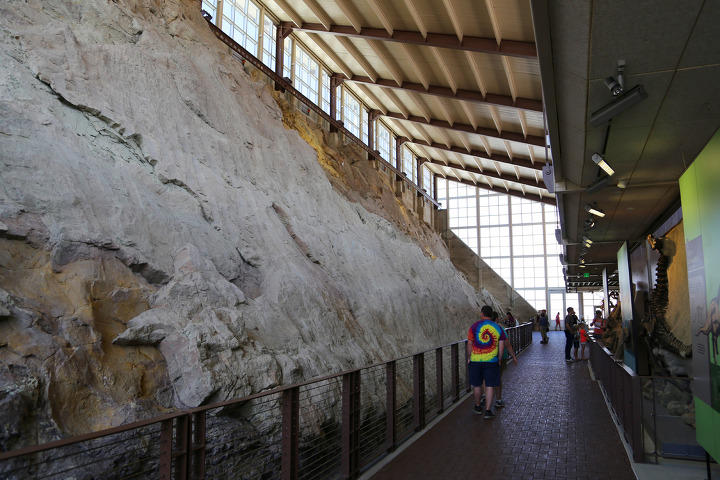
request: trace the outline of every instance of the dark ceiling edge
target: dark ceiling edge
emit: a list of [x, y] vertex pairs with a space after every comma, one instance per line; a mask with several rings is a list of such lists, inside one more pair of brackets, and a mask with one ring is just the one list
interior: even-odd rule
[[[553, 170], [553, 182], [563, 181], [562, 170], [562, 155], [560, 150], [559, 127], [557, 108], [557, 102], [553, 64], [552, 43], [550, 32], [549, 0], [531, 0], [530, 3], [533, 26], [540, 70], [544, 112], [546, 121], [546, 135], [549, 139]], [[556, 203], [561, 232], [566, 232], [562, 195], [556, 195]], [[547, 185], [551, 188], [555, 187]]]

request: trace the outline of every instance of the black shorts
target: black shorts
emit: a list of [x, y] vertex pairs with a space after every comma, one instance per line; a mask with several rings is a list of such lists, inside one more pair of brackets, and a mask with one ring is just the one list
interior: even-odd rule
[[486, 387], [496, 387], [500, 385], [500, 367], [498, 362], [470, 362], [468, 365], [469, 384], [473, 386], [481, 386], [484, 380]]

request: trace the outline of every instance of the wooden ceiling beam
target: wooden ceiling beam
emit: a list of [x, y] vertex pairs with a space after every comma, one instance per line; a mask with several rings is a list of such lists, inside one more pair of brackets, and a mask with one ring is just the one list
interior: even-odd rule
[[471, 125], [459, 123], [455, 123], [451, 124], [446, 121], [432, 118], [428, 120], [422, 117], [410, 115], [406, 118], [402, 113], [388, 111], [384, 115], [394, 118], [436, 127], [460, 131], [472, 134], [476, 134], [501, 140], [506, 140], [525, 144], [532, 146], [545, 147], [545, 141], [543, 137], [535, 136], [525, 136], [521, 134], [507, 131], [499, 133], [495, 129], [480, 127], [475, 128]]
[[316, 0], [303, 0], [303, 2], [311, 11], [315, 16], [321, 23], [326, 30], [332, 25], [332, 21], [327, 14], [319, 4]]
[[350, 28], [358, 34], [361, 32], [362, 28], [361, 23], [359, 19], [359, 13], [350, 0], [336, 0], [336, 3], [350, 23], [351, 23], [352, 27], [347, 27]]
[[368, 0], [368, 1], [372, 7], [372, 10], [376, 15], [382, 24], [385, 28], [386, 32], [391, 36], [393, 35], [394, 31], [392, 24], [389, 19], [386, 13], [381, 4], [378, 0]]
[[450, 19], [459, 41], [462, 42], [464, 37], [460, 23], [457, 10], [453, 4], [452, 5], [452, 0], [442, 0], [442, 2], [448, 15]]
[[428, 33], [425, 25], [413, 0], [403, 0], [406, 7], [410, 13], [423, 38], [426, 38]]
[[[456, 176], [457, 180], [452, 180], [467, 185], [498, 193], [504, 194], [549, 205], [555, 206], [556, 202], [555, 198], [542, 196], [534, 194], [523, 194], [520, 192], [513, 190], [499, 190], [490, 186], [489, 183], [486, 187], [483, 183], [475, 183], [469, 180], [461, 179]], [[453, 167], [443, 166], [446, 168], [452, 169]]]
[[424, 140], [409, 138], [408, 142], [417, 144], [432, 148], [481, 158], [492, 161], [499, 162], [504, 164], [526, 168], [534, 170], [542, 170], [542, 164], [533, 164], [531, 161], [523, 159], [511, 159], [508, 157], [503, 155], [495, 154], [488, 155], [485, 151], [477, 150], [467, 150], [462, 147], [454, 146], [449, 147], [436, 142], [428, 142]]
[[[309, 31], [326, 34], [413, 44], [491, 54], [524, 58], [536, 60], [537, 56], [536, 44], [529, 42], [503, 40], [498, 44], [495, 38], [491, 38], [468, 36], [463, 36], [462, 40], [458, 39], [457, 35], [432, 33], [427, 32], [425, 37], [422, 32], [399, 30], [394, 30], [390, 35], [386, 29], [361, 27], [354, 22], [352, 26], [340, 25], [332, 25], [327, 30], [323, 24], [303, 23], [294, 29], [300, 31]], [[343, 11], [347, 17], [348, 12]]]
[[525, 178], [515, 178], [513, 175], [499, 174], [491, 170], [482, 170], [468, 165], [462, 166], [454, 166], [450, 164], [447, 165], [438, 160], [437, 160], [431, 158], [427, 161], [432, 164], [443, 166], [447, 168], [452, 168], [477, 175], [481, 175], [490, 178], [500, 180], [504, 182], [512, 182], [521, 185], [544, 189], [545, 188], [544, 183], [536, 183], [534, 180]]
[[314, 34], [308, 34], [308, 37], [335, 63], [340, 70], [345, 76], [352, 75], [352, 71], [334, 51], [322, 40], [321, 36]]
[[[507, 107], [536, 112], [543, 113], [542, 101], [537, 100], [521, 98], [514, 99], [509, 96], [489, 93], [485, 95], [479, 92], [475, 91], [459, 89], [454, 92], [450, 87], [430, 85], [427, 89], [421, 84], [410, 82], [404, 82], [399, 87], [394, 80], [379, 78], [374, 79], [366, 76], [353, 75], [348, 81], [378, 86], [386, 88], [394, 88], [401, 89], [418, 93], [469, 101], [496, 106]], [[356, 57], [359, 62], [361, 59]]]

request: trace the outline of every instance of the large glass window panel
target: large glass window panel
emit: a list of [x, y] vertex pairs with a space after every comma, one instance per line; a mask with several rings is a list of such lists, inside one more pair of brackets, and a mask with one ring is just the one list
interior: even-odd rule
[[508, 209], [508, 196], [492, 193], [484, 193], [480, 192], [479, 198], [481, 221], [481, 225], [505, 225], [509, 224]]
[[478, 253], [477, 238], [477, 229], [473, 227], [471, 228], [457, 228], [452, 231], [470, 248], [477, 254]]
[[415, 166], [416, 163], [415, 158], [411, 150], [404, 145], [402, 147], [402, 156], [403, 154], [402, 163], [402, 171], [406, 173], [408, 179], [409, 179], [416, 183], [416, 180], [414, 176]]
[[329, 114], [330, 112], [330, 91], [331, 79], [329, 74], [323, 69], [321, 72], [321, 88], [322, 92], [321, 95], [322, 101], [321, 106], [322, 110]]
[[264, 64], [274, 70], [275, 66], [276, 52], [276, 26], [269, 16], [265, 15], [263, 25], [263, 51], [262, 60]]
[[284, 39], [283, 54], [283, 77], [285, 78], [292, 79], [292, 63], [293, 39], [289, 36]]
[[583, 308], [581, 314], [588, 325], [594, 317], [594, 310], [602, 310], [601, 307], [603, 301], [604, 295], [602, 291], [595, 292], [583, 292]]
[[394, 138], [389, 129], [380, 121], [376, 121], [376, 148], [380, 153], [381, 157], [392, 164], [394, 147]]
[[510, 256], [510, 246], [509, 227], [507, 226], [487, 227], [481, 226], [480, 233], [481, 257], [493, 257]]
[[[431, 198], [433, 195], [433, 175], [431, 170], [425, 165], [422, 166], [423, 174], [423, 187], [426, 191]], [[473, 221], [472, 223], [474, 224], [477, 222]]]
[[352, 95], [347, 88], [342, 88], [343, 92], [342, 120], [346, 129], [350, 131], [354, 135], [361, 139], [362, 119], [361, 113], [364, 113], [359, 100]]
[[222, 30], [253, 55], [258, 56], [257, 48], [259, 37], [260, 11], [259, 7], [249, 0], [225, 0], [223, 3], [223, 11]]
[[[520, 295], [521, 295], [537, 310], [546, 309], [547, 305], [545, 291], [544, 289], [531, 289], [516, 289]], [[524, 321], [530, 319], [521, 319]]]
[[446, 210], [448, 207], [447, 193], [448, 191], [447, 187], [448, 181], [445, 179], [439, 179], [438, 182], [437, 196], [438, 200], [442, 205]]
[[319, 81], [319, 65], [310, 54], [301, 47], [297, 46], [295, 54], [295, 87], [313, 103], [318, 105]]

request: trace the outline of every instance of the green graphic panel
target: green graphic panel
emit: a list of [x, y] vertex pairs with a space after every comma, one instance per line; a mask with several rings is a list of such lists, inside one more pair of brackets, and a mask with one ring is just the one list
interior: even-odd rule
[[697, 435], [697, 440], [715, 460], [720, 461], [720, 373], [720, 253], [717, 248], [720, 242], [720, 133], [717, 133], [680, 179], [680, 185], [686, 246], [693, 341], [693, 361]]

